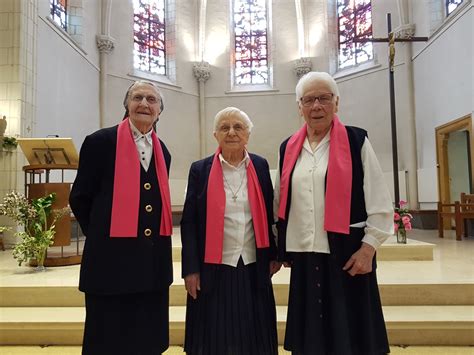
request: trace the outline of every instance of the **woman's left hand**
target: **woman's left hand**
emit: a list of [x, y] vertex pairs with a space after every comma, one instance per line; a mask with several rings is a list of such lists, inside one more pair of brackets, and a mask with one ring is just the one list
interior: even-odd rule
[[280, 269], [282, 265], [283, 264], [277, 261], [270, 261], [270, 277], [271, 277], [280, 270]]
[[375, 248], [368, 244], [363, 242], [359, 250], [356, 251], [346, 263], [342, 269], [346, 271], [352, 276], [359, 274], [364, 274], [372, 272], [372, 261], [375, 254]]

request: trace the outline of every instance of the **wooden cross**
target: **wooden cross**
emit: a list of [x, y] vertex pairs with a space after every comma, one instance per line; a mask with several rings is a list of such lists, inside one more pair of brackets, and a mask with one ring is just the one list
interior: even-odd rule
[[395, 200], [395, 205], [399, 206], [400, 197], [399, 194], [398, 161], [397, 142], [396, 117], [395, 106], [394, 74], [395, 42], [418, 42], [427, 41], [428, 37], [395, 38], [394, 32], [392, 32], [391, 19], [391, 14], [387, 13], [387, 22], [388, 34], [386, 38], [378, 38], [354, 39], [354, 42], [359, 42], [363, 43], [370, 42], [389, 42], [389, 80], [390, 100], [391, 122], [392, 147], [393, 163], [394, 194]]

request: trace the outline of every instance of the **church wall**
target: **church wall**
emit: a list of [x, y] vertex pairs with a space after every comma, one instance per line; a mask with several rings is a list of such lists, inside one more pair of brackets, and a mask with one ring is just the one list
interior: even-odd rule
[[[436, 170], [436, 156], [435, 127], [473, 113], [473, 55], [472, 51], [473, 39], [472, 24], [474, 20], [472, 4], [469, 4], [451, 18], [446, 19], [443, 25], [434, 33], [427, 46], [418, 46], [414, 54], [414, 64], [417, 142], [418, 160], [419, 168]], [[431, 203], [437, 201], [437, 196], [433, 196]], [[431, 177], [436, 180], [436, 175]], [[435, 189], [433, 195], [437, 194]]]
[[99, 31], [99, 23], [100, 10], [98, 2], [91, 0], [82, 1], [85, 29], [80, 46], [67, 34], [49, 19], [49, 1], [40, 0], [38, 10], [37, 59], [37, 103], [36, 120], [33, 131], [33, 136], [38, 137], [55, 134], [64, 137], [72, 137], [78, 150], [86, 135], [97, 129], [99, 125], [99, 66], [98, 53], [95, 42], [95, 36]]
[[122, 119], [124, 111], [122, 104], [125, 93], [129, 86], [136, 80], [155, 80], [163, 92], [165, 108], [157, 127], [159, 137], [165, 142], [173, 157], [170, 178], [187, 178], [188, 169], [191, 162], [199, 159], [199, 102], [197, 82], [193, 75], [192, 66], [193, 62], [197, 61], [195, 36], [196, 32], [197, 10], [196, 4], [176, 7], [176, 3], [172, 1], [168, 2], [171, 19], [167, 24], [170, 32], [171, 45], [167, 47], [167, 52], [174, 59], [167, 65], [173, 71], [175, 67], [175, 81], [172, 74], [172, 80], [165, 77], [150, 75], [134, 70], [133, 65], [133, 10], [132, 1], [119, 4], [113, 3], [111, 18], [111, 37], [116, 38], [115, 47], [108, 57], [108, 98], [105, 121], [106, 126], [116, 125]]

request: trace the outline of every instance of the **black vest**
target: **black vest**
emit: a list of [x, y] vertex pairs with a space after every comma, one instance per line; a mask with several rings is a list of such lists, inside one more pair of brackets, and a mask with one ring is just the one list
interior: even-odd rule
[[[352, 162], [352, 178], [351, 201], [351, 207], [350, 224], [366, 221], [367, 216], [363, 186], [364, 176], [363, 167], [361, 157], [361, 149], [367, 135], [366, 131], [358, 127], [346, 126], [350, 146]], [[278, 249], [279, 259], [283, 261], [290, 259], [286, 252], [286, 236], [287, 224], [291, 202], [291, 187], [292, 177], [294, 168], [290, 175], [287, 203], [285, 215], [285, 220], [279, 219], [277, 224], [278, 230]], [[279, 167], [281, 176], [287, 143], [291, 136], [280, 145], [280, 158]], [[336, 233], [328, 233], [329, 239]]]

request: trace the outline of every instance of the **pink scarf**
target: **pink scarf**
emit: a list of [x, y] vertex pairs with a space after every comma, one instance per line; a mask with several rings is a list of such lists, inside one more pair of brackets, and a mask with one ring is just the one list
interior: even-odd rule
[[[129, 123], [128, 117], [119, 124], [117, 134], [116, 159], [115, 164], [114, 183], [110, 237], [137, 237], [139, 209], [140, 187], [140, 162], [137, 153], [136, 145], [133, 139]], [[167, 170], [161, 145], [153, 130], [152, 137], [155, 166], [162, 203], [162, 207], [160, 229], [160, 235], [165, 236], [171, 236], [172, 232], [172, 221], [170, 195]]]
[[[336, 115], [334, 115], [330, 138], [329, 158], [327, 176], [327, 180], [325, 202], [325, 214], [324, 229], [328, 231], [345, 234], [349, 234], [351, 199], [352, 177], [352, 163], [350, 147], [346, 128], [340, 121]], [[290, 138], [287, 144], [284, 158], [280, 184], [280, 203], [278, 213], [278, 217], [284, 220], [288, 201], [288, 191], [290, 187], [290, 177], [302, 148], [305, 139], [307, 135], [307, 126], [306, 124]]]
[[[226, 202], [223, 179], [223, 172], [219, 156], [221, 150], [219, 147], [214, 156], [208, 180], [207, 199], [206, 233], [205, 256], [205, 263], [222, 264], [222, 259], [224, 228], [224, 218]], [[247, 169], [248, 191], [248, 195], [253, 223], [257, 248], [264, 248], [269, 247], [269, 241], [267, 217], [265, 202], [254, 166], [250, 159]]]

